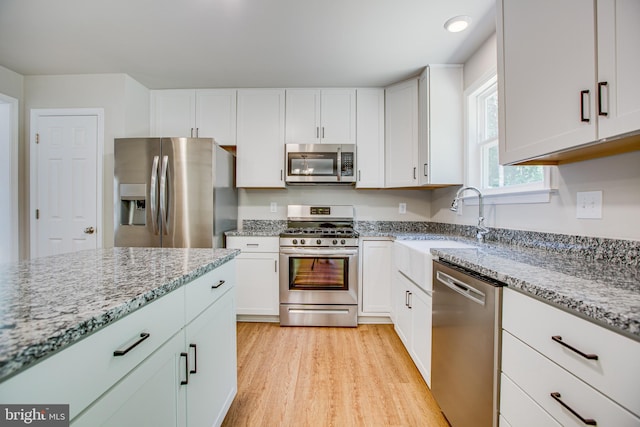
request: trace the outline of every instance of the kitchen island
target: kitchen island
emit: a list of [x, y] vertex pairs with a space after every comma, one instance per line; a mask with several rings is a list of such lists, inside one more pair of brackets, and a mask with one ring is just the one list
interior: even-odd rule
[[[117, 390], [131, 378], [137, 382], [145, 376], [139, 372], [167, 349], [165, 374], [177, 377], [174, 390], [166, 390], [165, 397], [174, 404], [168, 416], [181, 416], [187, 400], [183, 382], [195, 383], [204, 381], [216, 387], [221, 383], [231, 383], [223, 396], [227, 408], [235, 393], [235, 258], [239, 251], [227, 249], [112, 248], [71, 253], [0, 266], [0, 400], [4, 403], [70, 403], [71, 420], [78, 425], [93, 423], [112, 414], [101, 412], [103, 407], [114, 407], [113, 396], [123, 394], [107, 392], [112, 387]], [[206, 375], [219, 373], [215, 367], [207, 367], [206, 360], [226, 356], [221, 366], [230, 376], [216, 385]], [[197, 360], [201, 380], [191, 379], [193, 367]], [[91, 416], [74, 417], [86, 409]], [[198, 340], [197, 354], [194, 347]]]

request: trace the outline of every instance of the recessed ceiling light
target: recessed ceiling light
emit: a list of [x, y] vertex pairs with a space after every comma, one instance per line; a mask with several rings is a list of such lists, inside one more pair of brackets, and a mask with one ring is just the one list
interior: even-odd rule
[[447, 31], [452, 32], [460, 32], [466, 29], [471, 22], [471, 18], [468, 16], [461, 15], [463, 16], [457, 16], [450, 19], [445, 22], [444, 27]]

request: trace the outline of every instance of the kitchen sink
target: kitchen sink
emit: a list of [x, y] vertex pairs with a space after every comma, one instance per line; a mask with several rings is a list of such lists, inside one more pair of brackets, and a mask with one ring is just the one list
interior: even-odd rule
[[418, 286], [430, 294], [432, 291], [432, 265], [433, 257], [429, 251], [433, 248], [474, 248], [475, 246], [464, 242], [447, 240], [396, 240], [394, 243], [394, 259], [395, 267]]

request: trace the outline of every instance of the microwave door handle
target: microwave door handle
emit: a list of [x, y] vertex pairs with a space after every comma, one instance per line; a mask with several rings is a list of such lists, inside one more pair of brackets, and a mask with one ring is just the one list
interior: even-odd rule
[[340, 182], [341, 180], [342, 159], [341, 152], [341, 147], [338, 147], [337, 150], [337, 181]]

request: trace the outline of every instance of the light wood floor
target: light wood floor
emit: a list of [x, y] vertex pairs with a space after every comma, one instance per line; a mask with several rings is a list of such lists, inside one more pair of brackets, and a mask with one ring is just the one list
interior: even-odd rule
[[361, 325], [357, 328], [281, 327], [277, 324], [257, 323], [238, 323], [238, 393], [222, 426], [338, 426], [409, 426], [442, 427], [448, 426], [428, 388], [393, 329], [393, 325]]

